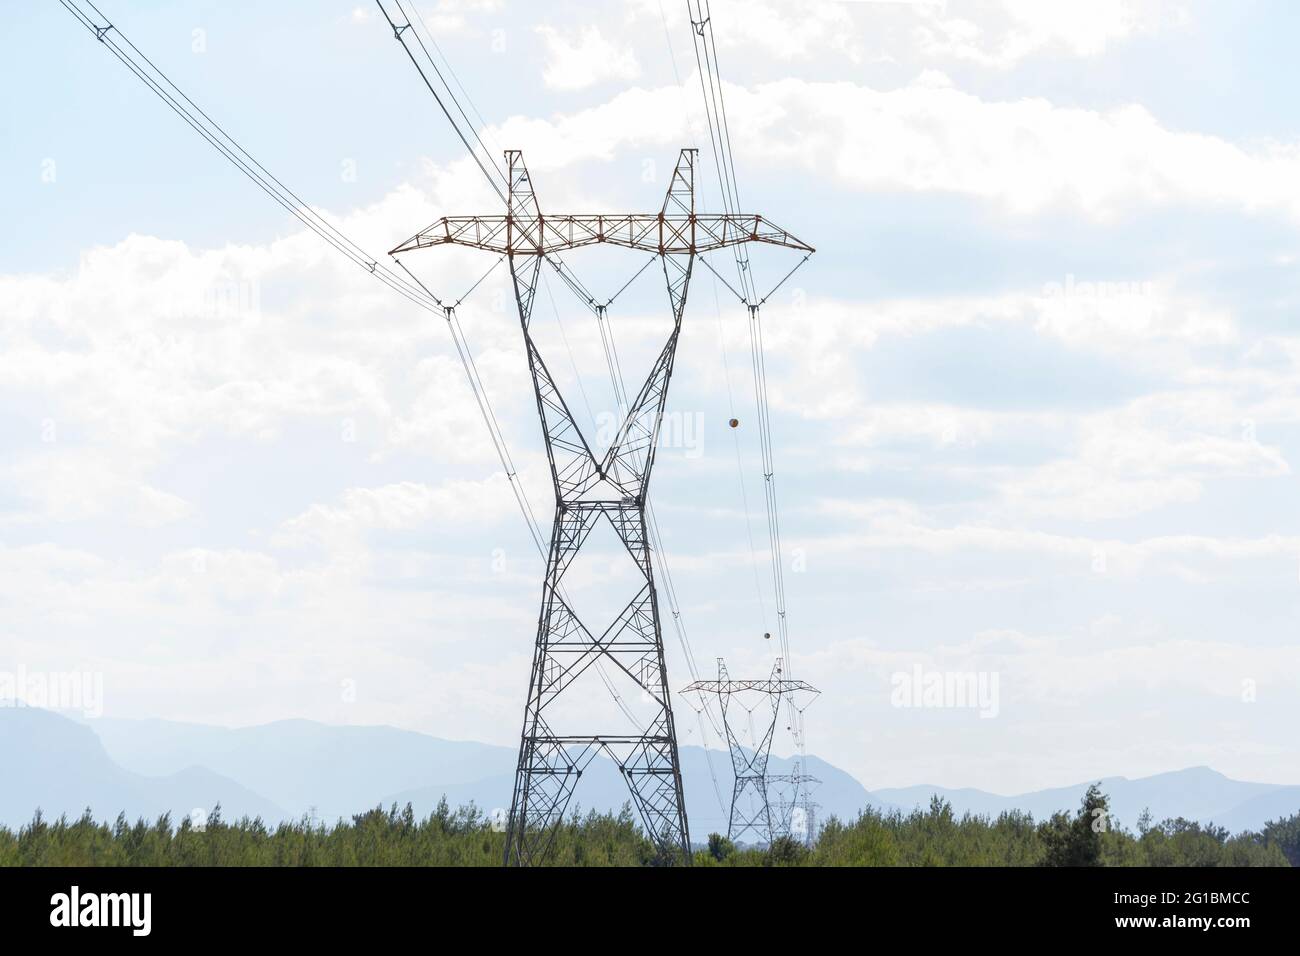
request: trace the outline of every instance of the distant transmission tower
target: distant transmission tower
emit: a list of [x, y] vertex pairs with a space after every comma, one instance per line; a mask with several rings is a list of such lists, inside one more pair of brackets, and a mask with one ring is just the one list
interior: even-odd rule
[[[727, 837], [736, 841], [751, 833], [756, 842], [770, 843], [773, 839], [789, 833], [790, 822], [782, 806], [775, 815], [771, 807], [770, 790], [773, 779], [766, 774], [770, 751], [783, 699], [790, 703], [794, 711], [801, 713], [819, 692], [803, 681], [782, 679], [782, 659], [778, 658], [768, 680], [731, 680], [724, 661], [718, 658], [718, 680], [693, 682], [681, 693], [698, 695], [703, 707], [708, 697], [717, 695], [735, 776]], [[794, 784], [797, 797], [799, 784], [808, 778], [797, 772], [789, 778]], [[750, 745], [746, 747], [741, 741], [740, 729], [749, 730]], [[754, 724], [755, 711], [761, 711], [761, 724]], [[742, 718], [747, 726], [738, 728]]]
[[[756, 215], [695, 213], [695, 149], [682, 149], [663, 204], [657, 214], [543, 215], [520, 151], [506, 150], [509, 190], [506, 216], [445, 217], [391, 251], [393, 255], [445, 244], [467, 246], [507, 257], [552, 475], [556, 506], [505, 849], [506, 864], [527, 865], [544, 859], [583, 770], [601, 752], [613, 760], [623, 776], [643, 824], [665, 862], [690, 860], [690, 845], [646, 520], [646, 497], [695, 256], [755, 241], [812, 253], [811, 247]], [[598, 243], [655, 253], [661, 261], [672, 315], [672, 331], [607, 451], [598, 457], [576, 423], [530, 333], [530, 318], [544, 258], [573, 289], [577, 284], [558, 254]], [[589, 628], [565, 600], [562, 579], [596, 523], [608, 520], [640, 571], [633, 595], [612, 623]], [[553, 726], [555, 701], [589, 668], [604, 658], [652, 710], [637, 734], [622, 734], [588, 726], [561, 733]]]
[[800, 761], [796, 760], [795, 771], [789, 774], [768, 775], [767, 780], [774, 838], [786, 836], [796, 839], [808, 846], [812, 845], [816, 837], [816, 812], [819, 806], [811, 797], [821, 783], [819, 779], [803, 772]]

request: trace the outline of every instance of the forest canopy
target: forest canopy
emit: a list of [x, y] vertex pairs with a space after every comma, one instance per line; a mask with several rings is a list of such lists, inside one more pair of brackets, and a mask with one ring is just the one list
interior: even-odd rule
[[[737, 846], [720, 834], [711, 834], [694, 846], [694, 864], [709, 866], [1291, 866], [1300, 864], [1300, 814], [1268, 823], [1262, 831], [1236, 834], [1180, 818], [1154, 824], [1144, 814], [1136, 832], [1107, 824], [1106, 796], [1093, 786], [1075, 814], [1058, 813], [1038, 823], [1027, 813], [1005, 812], [995, 818], [954, 814], [950, 805], [936, 797], [924, 811], [884, 813], [866, 809], [853, 821], [830, 818], [810, 846], [787, 837], [765, 847]], [[258, 819], [223, 820], [218, 809], [199, 830], [186, 818], [175, 824], [166, 815], [155, 821], [96, 821], [89, 812], [78, 819], [45, 820], [40, 814], [16, 832], [0, 827], [0, 866], [501, 866], [505, 836], [498, 823], [471, 804], [453, 810], [444, 799], [430, 816], [418, 820], [410, 807], [379, 808], [330, 825], [308, 819], [270, 826]], [[574, 811], [557, 829], [548, 863], [561, 866], [645, 866], [661, 861], [654, 846], [638, 826], [629, 805], [617, 814]]]

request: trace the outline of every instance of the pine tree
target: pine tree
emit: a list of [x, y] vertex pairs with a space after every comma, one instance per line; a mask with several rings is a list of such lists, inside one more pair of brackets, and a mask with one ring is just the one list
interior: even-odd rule
[[716, 833], [711, 833], [708, 838], [708, 853], [714, 860], [721, 862], [734, 853], [736, 848], [733, 842], [728, 838]]
[[1041, 865], [1059, 867], [1100, 866], [1102, 857], [1102, 835], [1109, 827], [1108, 798], [1102, 793], [1098, 784], [1090, 785], [1082, 800], [1080, 810], [1072, 821], [1066, 813], [1057, 813], [1041, 826], [1039, 832], [1045, 851]]

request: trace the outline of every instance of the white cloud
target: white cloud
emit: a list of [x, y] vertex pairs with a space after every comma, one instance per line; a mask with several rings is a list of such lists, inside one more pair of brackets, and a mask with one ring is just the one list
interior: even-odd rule
[[1257, 424], [1247, 418], [1249, 406], [1240, 395], [1212, 390], [1188, 390], [1149, 395], [1100, 412], [1068, 413], [1058, 409], [1023, 411], [982, 410], [941, 404], [875, 402], [861, 417], [861, 422], [837, 434], [835, 444], [848, 451], [860, 448], [863, 459], [847, 456], [846, 467], [860, 460], [877, 467], [896, 461], [917, 468], [917, 456], [894, 448], [888, 457], [884, 451], [901, 442], [915, 442], [935, 451], [1010, 442], [1037, 448], [1048, 460], [1009, 467], [995, 457], [976, 463], [933, 460], [924, 466], [949, 476], [962, 471], [992, 488], [992, 499], [980, 498], [989, 515], [1012, 523], [1051, 517], [1086, 522], [1131, 517], [1172, 505], [1186, 505], [1200, 501], [1212, 483], [1227, 479], [1282, 479], [1292, 472], [1282, 447], [1260, 441]]
[[[726, 85], [727, 107], [735, 151], [753, 163], [835, 177], [842, 184], [861, 190], [959, 194], [986, 200], [1021, 216], [1061, 207], [1107, 222], [1121, 219], [1137, 208], [1176, 204], [1222, 206], [1252, 215], [1278, 212], [1300, 218], [1300, 145], [1266, 144], [1249, 149], [1215, 136], [1169, 129], [1139, 103], [1102, 111], [1058, 106], [1043, 98], [994, 101], [935, 82], [931, 73], [917, 82], [884, 92], [854, 83], [788, 79], [747, 87]], [[530, 168], [553, 168], [590, 160], [608, 160], [623, 148], [669, 148], [682, 134], [680, 89], [626, 90], [603, 104], [549, 120], [515, 117], [491, 130], [497, 141], [528, 142]], [[693, 128], [702, 129], [693, 99], [688, 114]]]
[[[1101, 618], [1051, 632], [1030, 632], [1014, 627], [959, 631], [949, 640], [909, 646], [857, 638], [837, 641], [797, 658], [798, 673], [824, 691], [808, 722], [823, 739], [828, 734], [860, 763], [855, 768], [868, 786], [913, 785], [919, 780], [951, 786], [977, 786], [1011, 794], [1113, 774], [1138, 776], [1207, 762], [1245, 780], [1269, 776], [1269, 767], [1285, 767], [1282, 780], [1297, 767], [1283, 736], [1259, 724], [1258, 705], [1242, 700], [1247, 680], [1262, 701], [1292, 696], [1300, 682], [1295, 643], [1247, 647], [1228, 634], [1193, 637], [1130, 621]], [[927, 670], [998, 674], [998, 719], [983, 721], [973, 711], [919, 712], [888, 707], [891, 675], [917, 666]], [[849, 698], [869, 717], [847, 722]], [[1133, 736], [1134, 721], [1142, 723], [1143, 734]]]
[[1103, 54], [1120, 42], [1185, 21], [1184, 11], [1162, 0], [1099, 0], [1085, 4], [1045, 0], [978, 0], [961, 4], [959, 16], [946, 4], [917, 3], [914, 8], [920, 21], [915, 32], [918, 49], [927, 56], [963, 60], [998, 69], [1010, 69], [1028, 57], [1049, 52], [1077, 57], [1095, 57]]
[[143, 463], [107, 450], [67, 448], [52, 443], [46, 450], [25, 456], [8, 466], [0, 467], [0, 480], [16, 488], [26, 500], [27, 507], [10, 515], [0, 514], [0, 523], [59, 523], [108, 518], [147, 528], [157, 527], [186, 517], [193, 512], [192, 505], [178, 496], [154, 487], [145, 480]]
[[[502, 0], [437, 0], [433, 2], [421, 2], [417, 0], [404, 9], [413, 25], [420, 33], [432, 36], [436, 41], [467, 32], [473, 17], [485, 13], [495, 13], [503, 8]], [[351, 23], [373, 29], [376, 20], [388, 27], [375, 7], [356, 6], [351, 12], [348, 18]], [[399, 24], [403, 22], [399, 11], [394, 11], [394, 18]]]
[[[1067, 433], [1073, 422], [1072, 416], [1057, 410], [1031, 411], [1010, 411], [981, 409], [946, 403], [929, 403], [879, 400], [871, 403], [858, 415], [854, 423], [838, 430], [832, 440], [835, 446], [849, 451], [860, 449], [877, 450], [901, 443], [909, 445], [913, 443], [936, 450], [977, 448], [990, 442], [1032, 437], [1036, 446], [1049, 447]], [[1002, 471], [995, 465], [989, 465], [990, 470]], [[899, 452], [906, 460], [908, 452]]]
[[286, 578], [276, 560], [268, 555], [250, 551], [195, 548], [166, 555], [161, 561], [156, 585], [158, 593], [163, 599], [192, 605], [218, 601], [240, 604], [271, 601], [285, 588]]
[[[713, 39], [719, 49], [734, 54], [755, 55], [785, 63], [834, 52], [855, 63], [861, 56], [860, 32], [854, 21], [852, 6], [833, 0], [802, 0], [797, 4], [775, 0], [712, 0], [708, 9], [714, 24]], [[665, 28], [672, 37], [677, 56], [692, 60], [689, 22], [684, 5], [653, 0], [636, 0], [635, 7], [639, 15], [633, 21], [634, 27], [645, 33], [653, 28], [656, 46]]]
[[576, 33], [566, 33], [548, 25], [535, 28], [545, 44], [546, 60], [543, 72], [543, 80], [549, 88], [567, 91], [579, 90], [607, 81], [630, 81], [640, 75], [640, 67], [631, 48], [617, 46], [606, 38], [595, 24], [588, 24], [579, 28]]
[[1182, 559], [1203, 559], [1212, 561], [1283, 560], [1289, 564], [1300, 552], [1300, 536], [1272, 534], [1254, 538], [1185, 534], [1138, 538], [1133, 540], [1065, 534], [1038, 530], [1023, 525], [961, 522], [945, 525], [932, 518], [916, 504], [896, 499], [825, 499], [817, 505], [820, 513], [846, 523], [844, 533], [804, 539], [809, 549], [823, 555], [859, 555], [877, 549], [907, 549], [943, 555], [976, 554], [1028, 555], [1073, 561], [1081, 572], [1089, 569], [1095, 556], [1105, 555], [1107, 573], [1134, 575], [1153, 565], [1175, 570]]
[[1218, 394], [1191, 392], [1148, 396], [1120, 408], [1081, 417], [1077, 423], [1077, 446], [1074, 456], [1024, 471], [1003, 481], [1000, 491], [1011, 513], [1092, 520], [1131, 516], [1171, 504], [1198, 501], [1210, 479], [1234, 477], [1280, 478], [1290, 474], [1290, 466], [1278, 448], [1266, 446], [1241, 429], [1241, 417], [1231, 401]]
[[483, 482], [449, 481], [435, 487], [408, 481], [375, 488], [351, 488], [346, 491], [337, 505], [315, 504], [301, 514], [285, 523], [277, 539], [283, 543], [306, 541], [329, 543], [341, 539], [351, 539], [368, 531], [381, 530], [397, 531], [412, 530], [431, 524], [475, 527], [481, 529], [514, 514], [515, 504], [505, 476], [499, 473]]
[[1038, 326], [1070, 345], [1123, 350], [1141, 342], [1154, 342], [1166, 346], [1171, 342], [1199, 346], [1228, 345], [1238, 341], [1239, 333], [1233, 316], [1221, 308], [1214, 308], [1154, 281], [1119, 281], [1102, 279], [1091, 281], [1069, 274], [1062, 280], [1054, 280], [1044, 284], [1041, 301], [1034, 303], [1038, 311]]
[[[957, 5], [938, 0], [805, 0], [797, 4], [773, 0], [715, 0], [710, 5], [716, 43], [732, 63], [745, 54], [786, 64], [829, 56], [849, 62], [958, 62], [1001, 71], [1012, 69], [1034, 56], [1096, 58], [1135, 38], [1181, 28], [1190, 19], [1182, 4], [1167, 0], [1104, 0], [1080, 5], [1063, 0], [965, 0]], [[655, 0], [638, 0], [633, 28], [666, 27], [672, 37], [689, 37], [686, 13], [679, 4], [662, 4]], [[690, 39], [677, 40], [678, 56], [689, 55]]]
[[[406, 305], [311, 234], [303, 231], [260, 245], [198, 250], [176, 241], [131, 235], [113, 245], [89, 249], [71, 275], [0, 276], [0, 306], [7, 318], [0, 351], [0, 383], [11, 389], [48, 396], [53, 421], [94, 426], [95, 433], [140, 451], [210, 430], [256, 436], [295, 416], [375, 415], [399, 433], [412, 429], [405, 375], [393, 376], [394, 364], [416, 369], [412, 381], [442, 403], [476, 415], [469, 391], [456, 383], [464, 378], [443, 322]], [[490, 191], [469, 162], [434, 171], [421, 186], [401, 186], [375, 205], [331, 219], [369, 248], [384, 248], [435, 218], [435, 211], [466, 200], [490, 206]], [[428, 257], [412, 266], [438, 289], [462, 288], [480, 262], [454, 254]], [[476, 303], [466, 307], [465, 323], [475, 346], [493, 352], [518, 345], [517, 327], [501, 320], [480, 321]]]
[[847, 184], [863, 189], [958, 193], [990, 200], [1022, 215], [1064, 205], [1100, 219], [1123, 216], [1134, 204], [1198, 203], [1225, 204], [1250, 213], [1280, 207], [1293, 216], [1300, 213], [1300, 193], [1295, 180], [1300, 158], [1295, 146], [1249, 151], [1213, 136], [1169, 130], [1139, 104], [1106, 111], [1059, 107], [1041, 98], [998, 102], [928, 83], [883, 92], [848, 84], [813, 84], [788, 79], [731, 97], [734, 126], [747, 144], [747, 153], [833, 173]]

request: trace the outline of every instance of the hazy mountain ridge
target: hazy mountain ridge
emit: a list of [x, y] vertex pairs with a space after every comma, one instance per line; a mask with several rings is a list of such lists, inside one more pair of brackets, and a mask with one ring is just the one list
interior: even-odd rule
[[0, 822], [13, 828], [31, 820], [38, 806], [47, 818], [78, 817], [89, 807], [97, 818], [114, 818], [123, 810], [134, 820], [138, 815], [152, 818], [169, 811], [176, 820], [198, 807], [207, 811], [216, 803], [240, 808], [240, 812], [273, 820], [284, 815], [282, 808], [237, 782], [191, 762], [165, 774], [147, 775], [123, 768], [109, 756], [99, 738], [90, 728], [48, 711], [23, 707], [0, 708], [0, 765], [5, 768], [0, 794]]
[[371, 808], [389, 794], [434, 784], [447, 787], [470, 784], [514, 767], [514, 750], [471, 742], [450, 741], [385, 726], [332, 726], [304, 720], [288, 720], [238, 729], [156, 720], [120, 720], [104, 718], [87, 723], [100, 737], [110, 757], [122, 766], [140, 773], [165, 774], [195, 763], [243, 783], [253, 792], [264, 794], [293, 818], [312, 813], [327, 821]]
[[[159, 775], [196, 763], [239, 781], [281, 806], [292, 819], [311, 813], [324, 820], [346, 817], [377, 805], [412, 803], [417, 813], [429, 813], [443, 796], [453, 805], [472, 802], [485, 812], [510, 806], [517, 749], [477, 743], [448, 741], [390, 727], [330, 726], [300, 719], [237, 729], [154, 720], [131, 721], [102, 718], [87, 724], [99, 734], [109, 755], [125, 768]], [[731, 766], [728, 754], [687, 745], [681, 749], [689, 821], [715, 829], [725, 827], [732, 786]], [[822, 806], [821, 815], [856, 816], [861, 807], [877, 804], [855, 778], [815, 757], [808, 757], [807, 771], [822, 781], [816, 799]], [[630, 798], [625, 785], [610, 761], [598, 758], [588, 768], [573, 801], [583, 809], [617, 810]], [[794, 768], [790, 759], [772, 756], [769, 768], [771, 773], [788, 773]]]
[[[327, 822], [380, 805], [412, 803], [418, 814], [428, 813], [444, 795], [452, 806], [472, 802], [485, 812], [509, 806], [516, 758], [515, 748], [446, 740], [386, 726], [333, 726], [297, 719], [238, 729], [155, 720], [99, 719], [82, 723], [49, 711], [3, 707], [0, 711], [0, 766], [6, 767], [6, 785], [0, 789], [0, 823], [14, 828], [29, 821], [38, 805], [47, 816], [79, 815], [88, 805], [98, 819], [111, 819], [124, 810], [129, 818], [171, 812], [174, 818], [221, 803], [225, 817], [260, 816], [268, 822], [314, 815]], [[1300, 786], [1234, 781], [1204, 766], [1136, 779], [1103, 778], [1115, 819], [1131, 829], [1147, 807], [1155, 820], [1179, 816], [1242, 831], [1300, 811]], [[949, 801], [957, 812], [990, 815], [1017, 808], [1041, 820], [1057, 810], [1075, 810], [1089, 782], [1012, 796], [924, 785], [869, 792], [852, 776], [816, 757], [808, 757], [806, 771], [821, 780], [818, 817], [854, 818], [867, 805], [885, 811], [926, 806], [935, 794]], [[680, 748], [692, 837], [724, 829], [733, 781], [727, 753], [690, 746]], [[599, 758], [588, 767], [574, 801], [585, 810], [618, 810], [629, 796], [613, 764]], [[791, 760], [773, 756], [769, 769], [772, 774], [789, 773]]]
[[1080, 782], [1071, 786], [1006, 796], [970, 789], [951, 789], [929, 785], [875, 790], [875, 797], [907, 809], [926, 806], [934, 795], [949, 801], [956, 812], [995, 815], [1008, 810], [1024, 810], [1040, 820], [1059, 810], [1076, 810], [1088, 785], [1098, 782], [1110, 799], [1111, 819], [1133, 830], [1143, 810], [1149, 810], [1154, 821], [1181, 816], [1191, 820], [1225, 826], [1234, 832], [1261, 827], [1267, 820], [1300, 812], [1300, 786], [1235, 781], [1208, 767], [1196, 767], [1134, 779], [1111, 777]]

